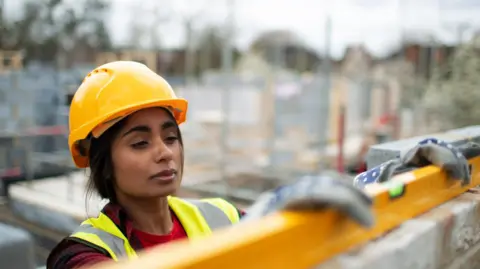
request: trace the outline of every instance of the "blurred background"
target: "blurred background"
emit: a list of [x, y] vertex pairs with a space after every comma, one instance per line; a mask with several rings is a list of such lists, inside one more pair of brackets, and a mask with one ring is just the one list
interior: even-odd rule
[[50, 249], [76, 226], [87, 212], [96, 212], [104, 202], [95, 197], [85, 197], [83, 186], [88, 172], [76, 170], [71, 162], [67, 144], [69, 103], [84, 76], [97, 65], [116, 60], [132, 60], [142, 62], [163, 76], [171, 83], [178, 95], [189, 100], [188, 121], [182, 126], [186, 155], [183, 187], [178, 195], [188, 197], [222, 196], [243, 207], [249, 205], [261, 192], [304, 175], [331, 168], [353, 176], [365, 169], [364, 158], [369, 146], [379, 143], [476, 124], [480, 115], [480, 18], [480, 1], [474, 0], [236, 0], [143, 0], [0, 0], [0, 173], [0, 222], [28, 230], [36, 242], [37, 265], [43, 265]]

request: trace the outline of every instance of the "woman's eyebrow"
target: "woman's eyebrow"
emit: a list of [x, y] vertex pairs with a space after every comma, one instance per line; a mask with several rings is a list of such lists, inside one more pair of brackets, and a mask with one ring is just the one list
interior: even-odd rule
[[170, 120], [165, 122], [161, 125], [161, 129], [164, 130], [169, 128], [176, 127], [176, 123]]
[[124, 137], [129, 134], [135, 132], [143, 132], [147, 133], [151, 132], [151, 128], [145, 125], [141, 125], [133, 127], [126, 132], [121, 136]]
[[[123, 134], [122, 137], [124, 137], [131, 133], [136, 132], [140, 132], [147, 133], [151, 132], [151, 128], [149, 126], [145, 125], [137, 125], [139, 126], [135, 126], [130, 129]], [[176, 127], [176, 125], [174, 121], [168, 120], [161, 125], [161, 129], [164, 130], [174, 127]]]

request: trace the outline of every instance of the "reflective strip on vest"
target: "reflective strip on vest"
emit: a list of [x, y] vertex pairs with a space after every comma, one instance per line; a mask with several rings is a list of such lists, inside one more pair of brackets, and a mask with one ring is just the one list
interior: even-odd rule
[[118, 258], [123, 256], [127, 256], [126, 249], [125, 251], [124, 241], [123, 239], [109, 233], [100, 229], [96, 228], [89, 224], [81, 224], [76, 230], [73, 234], [74, 235], [77, 233], [82, 233], [93, 234], [99, 237], [110, 249], [117, 257]]
[[183, 199], [183, 200], [192, 204], [196, 206], [202, 214], [205, 220], [212, 231], [223, 227], [230, 226], [232, 223], [228, 217], [221, 209], [216, 206], [204, 201], [191, 199]]

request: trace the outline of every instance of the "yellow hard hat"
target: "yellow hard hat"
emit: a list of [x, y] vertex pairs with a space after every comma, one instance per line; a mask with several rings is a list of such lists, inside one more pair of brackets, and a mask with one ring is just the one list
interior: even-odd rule
[[110, 127], [121, 119], [138, 110], [151, 107], [164, 107], [169, 109], [178, 124], [184, 123], [189, 103], [184, 99], [178, 98], [167, 81], [144, 65], [140, 63], [129, 61], [117, 61], [105, 64], [96, 68], [87, 75], [73, 97], [70, 108], [69, 123], [70, 132], [68, 141], [71, 154], [75, 165], [80, 168], [88, 167], [88, 153], [81, 145], [91, 135], [98, 137]]

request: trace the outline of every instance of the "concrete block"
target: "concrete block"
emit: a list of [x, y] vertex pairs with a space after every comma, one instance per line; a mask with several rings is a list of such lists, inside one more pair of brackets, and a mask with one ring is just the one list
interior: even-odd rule
[[32, 269], [36, 268], [35, 259], [34, 247], [34, 243], [32, 238], [27, 231], [10, 226], [0, 223], [0, 265], [2, 269]]
[[414, 269], [429, 269], [438, 268], [435, 253], [435, 245], [431, 244], [437, 240], [435, 223], [431, 221], [414, 221], [412, 220], [405, 223], [395, 230], [380, 238], [357, 249], [336, 257], [317, 267], [319, 269], [335, 268], [342, 269], [359, 269], [363, 268], [376, 269], [384, 269], [382, 268], [397, 269], [405, 268]]
[[454, 145], [460, 145], [468, 141], [480, 143], [480, 126], [473, 126], [457, 129], [442, 133], [421, 136], [375, 145], [369, 148], [366, 159], [368, 169], [376, 166], [386, 161], [399, 157], [402, 151], [408, 150], [414, 146], [420, 141], [426, 138], [434, 138], [441, 139]]

